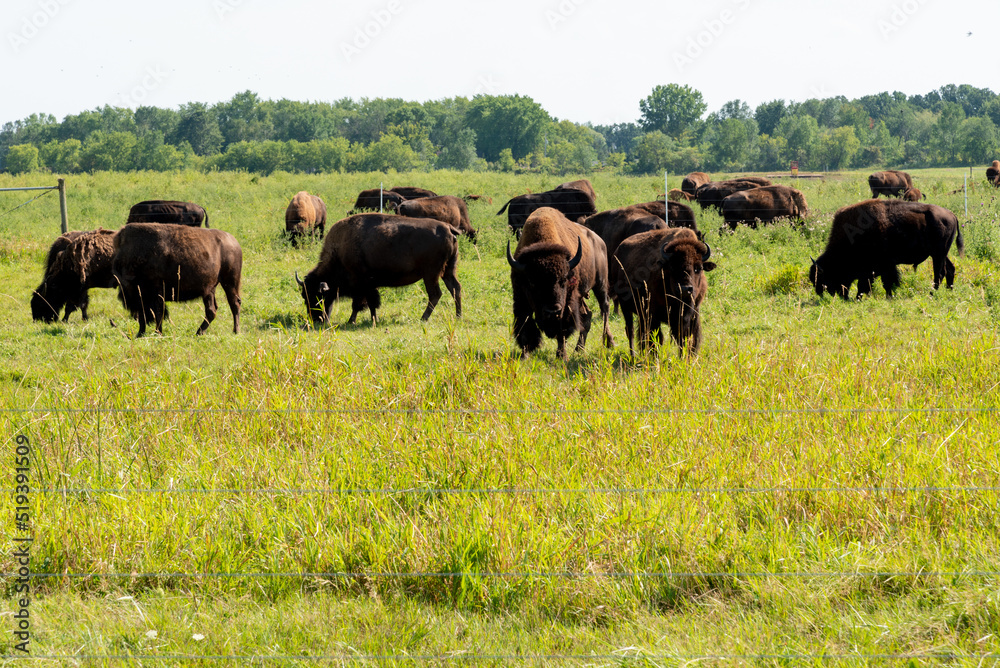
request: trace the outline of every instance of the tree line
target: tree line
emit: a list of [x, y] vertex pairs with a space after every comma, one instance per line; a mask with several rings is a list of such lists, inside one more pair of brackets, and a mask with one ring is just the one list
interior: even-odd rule
[[1000, 97], [989, 89], [949, 84], [922, 96], [884, 92], [851, 100], [841, 96], [797, 102], [775, 100], [752, 107], [737, 98], [709, 114], [701, 92], [686, 85], [658, 85], [640, 103], [638, 121], [611, 125], [580, 124], [555, 118], [530, 97], [518, 95], [476, 95], [420, 103], [391, 98], [310, 102], [263, 100], [250, 90], [213, 105], [195, 102], [172, 109], [144, 106], [135, 109], [107, 106], [58, 119], [42, 113], [0, 127], [0, 168], [12, 173], [48, 170], [61, 174], [105, 170], [243, 170], [264, 175], [278, 170], [302, 173], [439, 169], [517, 171], [565, 174], [607, 169], [636, 174], [701, 171], [782, 171], [795, 159], [803, 170], [818, 171], [873, 167], [965, 166], [989, 163], [1000, 153]]

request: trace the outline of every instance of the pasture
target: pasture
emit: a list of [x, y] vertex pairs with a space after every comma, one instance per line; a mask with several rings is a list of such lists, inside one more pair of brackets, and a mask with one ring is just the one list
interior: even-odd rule
[[[832, 658], [891, 664], [913, 655], [915, 664], [993, 665], [1000, 648], [1000, 207], [978, 168], [970, 182], [968, 223], [960, 192], [964, 170], [912, 171], [928, 202], [949, 207], [963, 220], [966, 256], [956, 256], [956, 288], [931, 293], [931, 263], [899, 268], [904, 281], [891, 301], [880, 287], [860, 303], [816, 296], [807, 279], [810, 258], [821, 254], [835, 209], [868, 197], [867, 172], [796, 181], [813, 211], [802, 227], [785, 222], [720, 234], [721, 216], [693, 206], [718, 268], [709, 274], [700, 354], [684, 361], [670, 342], [657, 355], [631, 360], [620, 314], [611, 318], [616, 347], [606, 351], [593, 329], [586, 350], [560, 362], [548, 338], [537, 355], [522, 359], [512, 339], [506, 217], [493, 215], [510, 196], [552, 187], [566, 178], [466, 172], [255, 176], [242, 173], [100, 173], [67, 179], [72, 229], [120, 226], [133, 202], [159, 197], [197, 202], [208, 209], [212, 226], [235, 234], [244, 251], [242, 333], [236, 336], [220, 289], [218, 317], [204, 337], [193, 336], [204, 313], [200, 302], [171, 305], [163, 336], [141, 337], [110, 290], [92, 291], [89, 322], [32, 323], [28, 303], [59, 225], [58, 202], [52, 194], [0, 218], [0, 431], [5, 443], [4, 489], [14, 490], [14, 437], [26, 434], [32, 446], [31, 485], [32, 579], [32, 654], [81, 656], [85, 665], [119, 665], [103, 656], [170, 657], [179, 665], [198, 665], [193, 656], [272, 656], [292, 665], [318, 663], [526, 665], [679, 665], [710, 656], [716, 663], [825, 664]], [[380, 183], [492, 196], [468, 205], [479, 245], [460, 239], [463, 318], [447, 293], [425, 324], [423, 285], [383, 290], [379, 324], [345, 325], [351, 302], [336, 303], [330, 328], [310, 328], [295, 280], [317, 264], [319, 241], [289, 245], [280, 235], [289, 198], [303, 188], [326, 200], [330, 226], [350, 209], [358, 192]], [[655, 199], [664, 179], [592, 175], [599, 210]], [[0, 655], [13, 655], [14, 578], [5, 577]], [[0, 187], [55, 184], [54, 176], [0, 176]], [[28, 193], [0, 193], [0, 213], [29, 198]], [[4, 504], [7, 542], [14, 536], [13, 504]], [[5, 575], [18, 569], [9, 549], [1, 558]]]

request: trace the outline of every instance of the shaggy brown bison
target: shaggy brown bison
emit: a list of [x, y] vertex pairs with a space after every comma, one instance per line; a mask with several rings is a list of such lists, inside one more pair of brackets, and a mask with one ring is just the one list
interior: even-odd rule
[[406, 199], [398, 193], [389, 190], [369, 189], [359, 193], [353, 208], [347, 215], [351, 215], [363, 211], [379, 211], [381, 206], [381, 210], [393, 211]]
[[421, 320], [429, 319], [442, 294], [439, 283], [442, 279], [455, 301], [457, 318], [461, 316], [461, 286], [455, 273], [458, 256], [457, 230], [447, 223], [426, 218], [412, 218], [383, 214], [360, 214], [343, 219], [332, 226], [324, 244], [317, 266], [308, 273], [303, 280], [296, 277], [308, 313], [315, 324], [328, 322], [333, 302], [342, 297], [352, 298], [352, 312], [347, 324], [355, 324], [357, 315], [365, 306], [369, 309], [373, 327], [377, 322], [376, 310], [381, 304], [378, 288], [404, 286], [423, 280], [428, 297], [428, 303]]
[[306, 191], [299, 191], [292, 199], [286, 210], [285, 216], [286, 232], [294, 243], [297, 237], [309, 232], [313, 233], [318, 229], [321, 240], [324, 234], [327, 213], [325, 204], [321, 198]]
[[217, 315], [215, 289], [221, 283], [233, 316], [233, 331], [238, 334], [241, 303], [242, 248], [230, 233], [218, 230], [145, 223], [124, 226], [114, 238], [114, 255], [112, 259], [112, 271], [120, 289], [119, 297], [125, 307], [139, 322], [138, 336], [144, 335], [148, 321], [154, 321], [156, 333], [161, 333], [166, 301], [187, 301], [201, 298], [204, 304], [205, 316], [196, 333], [203, 334]]
[[737, 192], [755, 189], [762, 186], [755, 182], [746, 180], [730, 180], [732, 181], [710, 182], [699, 187], [695, 195], [698, 202], [702, 208], [714, 207], [721, 212], [722, 201], [727, 197]]
[[390, 191], [398, 194], [406, 200], [430, 197], [436, 197], [437, 193], [427, 189], [417, 187], [397, 186], [398, 187], [391, 188]]
[[722, 200], [721, 211], [725, 222], [733, 231], [741, 222], [756, 228], [758, 222], [769, 222], [779, 218], [804, 218], [809, 210], [803, 193], [797, 189], [782, 185], [770, 185], [733, 193]]
[[496, 216], [508, 211], [508, 224], [517, 237], [521, 234], [521, 229], [532, 212], [541, 207], [550, 207], [559, 211], [569, 219], [576, 222], [580, 219], [597, 213], [593, 197], [589, 193], [573, 188], [557, 189], [540, 193], [520, 195], [511, 199], [498, 211]]
[[895, 200], [871, 199], [841, 208], [835, 214], [826, 247], [822, 255], [811, 263], [809, 278], [819, 296], [827, 292], [847, 299], [852, 282], [858, 281], [858, 298], [870, 292], [875, 275], [880, 276], [887, 296], [891, 297], [900, 280], [897, 265], [902, 264], [918, 265], [930, 256], [933, 262], [934, 288], [938, 288], [942, 279], [946, 279], [948, 288], [953, 286], [955, 267], [947, 255], [954, 240], [960, 255], [964, 253], [964, 241], [957, 217], [949, 210], [936, 205]]
[[590, 181], [586, 179], [581, 179], [573, 181], [561, 183], [554, 188], [554, 190], [565, 190], [569, 189], [582, 191], [588, 194], [592, 200], [596, 201], [596, 194]]
[[557, 357], [566, 358], [565, 340], [575, 332], [580, 332], [575, 350], [583, 351], [593, 316], [584, 300], [592, 290], [598, 301], [603, 321], [603, 338], [608, 348], [614, 346], [608, 323], [609, 312], [608, 269], [605, 244], [597, 234], [587, 228], [572, 222], [557, 210], [550, 207], [542, 207], [531, 213], [525, 222], [515, 253], [511, 255], [509, 241], [507, 248], [507, 259], [511, 269], [511, 281], [513, 290], [514, 336], [524, 355], [533, 351], [541, 345], [543, 334], [557, 340]]
[[681, 191], [689, 196], [692, 200], [698, 188], [712, 181], [709, 175], [703, 172], [692, 172], [685, 177], [682, 181]]
[[654, 332], [659, 343], [663, 344], [662, 323], [668, 324], [673, 338], [683, 353], [695, 354], [701, 343], [701, 326], [700, 309], [707, 292], [707, 282], [704, 273], [715, 269], [715, 264], [709, 261], [711, 251], [708, 245], [698, 239], [692, 231], [685, 228], [667, 228], [641, 233], [624, 240], [616, 251], [611, 268], [611, 287], [623, 314], [631, 355], [635, 354], [635, 321], [637, 317], [639, 346], [642, 351], [649, 347]]
[[59, 237], [50, 248], [45, 275], [41, 283], [32, 294], [31, 303], [32, 318], [37, 321], [52, 322], [58, 319], [60, 310], [65, 306], [64, 322], [68, 321], [70, 314], [78, 308], [84, 320], [88, 320], [89, 288], [111, 288], [116, 287], [111, 271], [111, 260], [113, 253], [113, 230], [99, 229], [91, 232], [70, 232]]
[[466, 202], [462, 198], [447, 195], [427, 197], [406, 201], [400, 204], [397, 210], [399, 215], [414, 218], [430, 218], [448, 223], [458, 232], [466, 234], [471, 242], [476, 243], [476, 232], [471, 226]]
[[986, 178], [990, 184], [1000, 187], [1000, 161], [994, 160], [991, 165], [986, 171]]
[[126, 224], [139, 223], [150, 223], [173, 224], [200, 227], [204, 221], [204, 227], [209, 228], [208, 212], [202, 206], [190, 202], [162, 200], [146, 200], [133, 205], [130, 209]]
[[894, 170], [887, 170], [873, 173], [869, 176], [868, 181], [872, 194], [872, 198], [876, 198], [882, 195], [889, 197], [902, 197], [908, 189], [913, 188], [913, 184], [911, 176], [906, 172]]
[[671, 201], [691, 201], [695, 199], [694, 193], [688, 193], [676, 188], [671, 188], [667, 194], [667, 199]]

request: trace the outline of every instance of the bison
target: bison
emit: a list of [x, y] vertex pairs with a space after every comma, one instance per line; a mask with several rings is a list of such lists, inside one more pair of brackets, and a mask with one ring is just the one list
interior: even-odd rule
[[53, 244], [49, 253], [45, 275], [41, 284], [33, 293], [31, 300], [32, 318], [37, 321], [52, 322], [58, 319], [60, 310], [65, 306], [63, 322], [67, 322], [73, 310], [80, 309], [83, 320], [88, 320], [89, 288], [112, 288], [116, 286], [111, 270], [111, 259], [114, 251], [113, 242], [115, 231], [99, 229], [91, 232], [70, 232], [59, 237]]
[[672, 227], [686, 227], [695, 231], [701, 239], [701, 234], [698, 230], [694, 212], [689, 205], [678, 202], [670, 201], [666, 202], [658, 200], [654, 201], [630, 205], [624, 208], [640, 210], [663, 219]]
[[507, 259], [511, 269], [511, 281], [513, 290], [514, 336], [524, 355], [533, 352], [541, 345], [543, 334], [557, 340], [557, 357], [566, 358], [565, 340], [575, 332], [580, 332], [575, 350], [583, 351], [593, 316], [584, 301], [592, 290], [598, 301], [603, 321], [603, 341], [608, 348], [614, 346], [609, 327], [608, 263], [605, 244], [596, 233], [571, 221], [559, 211], [550, 207], [541, 207], [530, 214], [524, 225], [515, 253], [511, 254], [509, 241], [507, 247]]
[[414, 218], [430, 218], [448, 223], [458, 232], [466, 234], [471, 242], [476, 243], [476, 231], [471, 226], [466, 202], [462, 198], [447, 195], [427, 197], [406, 201], [400, 204], [397, 210], [398, 215]]
[[148, 200], [137, 203], [130, 208], [126, 224], [139, 223], [152, 223], [186, 225], [186, 226], [199, 227], [203, 223], [206, 228], [210, 227], [207, 212], [204, 207], [194, 203], [181, 201], [157, 200]]
[[323, 239], [326, 221], [326, 206], [322, 199], [305, 191], [299, 191], [292, 199], [286, 210], [285, 216], [286, 232], [294, 244], [297, 238], [307, 232], [313, 233], [318, 229], [320, 238]]
[[902, 264], [918, 265], [929, 256], [933, 260], [934, 289], [938, 288], [942, 279], [946, 279], [948, 289], [953, 286], [955, 267], [947, 255], [954, 240], [960, 255], [964, 254], [964, 241], [957, 217], [949, 210], [936, 205], [895, 200], [870, 199], [840, 209], [835, 214], [825, 251], [811, 264], [809, 276], [818, 296], [828, 292], [847, 299], [852, 282], [858, 281], [858, 299], [870, 292], [875, 275], [880, 276], [887, 296], [891, 297], [900, 280], [897, 265]]
[[351, 215], [363, 211], [376, 211], [385, 210], [394, 211], [405, 199], [401, 194], [389, 190], [369, 189], [359, 193], [353, 208], [347, 215]]
[[725, 221], [732, 231], [742, 222], [756, 228], [758, 222], [768, 222], [784, 217], [801, 219], [807, 215], [808, 207], [803, 193], [797, 189], [782, 185], [770, 185], [733, 193], [722, 200], [721, 211]]
[[907, 189], [904, 193], [902, 198], [907, 201], [914, 202], [918, 202], [922, 200], [926, 200], [926, 196], [918, 188], [912, 187]]
[[596, 194], [590, 181], [586, 179], [582, 179], [573, 181], [561, 183], [554, 188], [554, 190], [578, 190], [587, 193], [596, 203]]
[[318, 264], [302, 280], [295, 276], [308, 313], [315, 324], [328, 322], [333, 302], [342, 297], [351, 297], [352, 312], [347, 324], [354, 324], [358, 313], [365, 307], [369, 308], [373, 327], [377, 322], [376, 310], [381, 304], [378, 288], [405, 286], [423, 279], [429, 302], [421, 318], [426, 321], [430, 317], [442, 294], [438, 281], [442, 279], [455, 301], [457, 317], [461, 317], [461, 286], [456, 275], [458, 255], [457, 230], [447, 223], [427, 218], [413, 218], [383, 214], [358, 214], [342, 220], [332, 226], [324, 244]]
[[119, 297], [125, 307], [139, 322], [138, 336], [144, 335], [148, 321], [154, 321], [156, 333], [161, 333], [166, 301], [186, 301], [202, 298], [206, 315], [196, 333], [200, 335], [205, 332], [218, 313], [214, 290], [221, 283], [233, 316], [233, 332], [238, 334], [241, 303], [242, 248], [231, 234], [220, 230], [145, 223], [124, 226], [115, 236], [112, 272], [120, 288]]
[[662, 217], [651, 213], [645, 210], [633, 207], [626, 207], [598, 213], [585, 219], [583, 225], [597, 234], [604, 242], [609, 265], [616, 249], [623, 240], [638, 233], [656, 229], [666, 228], [667, 224]]
[[986, 171], [986, 178], [990, 184], [1000, 187], [1000, 160], [994, 160], [991, 165]]
[[894, 170], [887, 170], [873, 173], [869, 176], [868, 181], [872, 194], [872, 198], [877, 198], [881, 195], [888, 197], [902, 197], [909, 189], [913, 188], [913, 184], [911, 176], [906, 172]]
[[436, 197], [437, 193], [427, 189], [417, 187], [397, 186], [389, 190], [389, 192], [393, 192], [401, 196], [404, 200], [408, 200], [431, 197]]
[[703, 172], [692, 172], [685, 177], [682, 181], [681, 191], [689, 196], [692, 200], [698, 188], [712, 181], [709, 175]]
[[508, 223], [515, 236], [520, 236], [521, 229], [532, 212], [541, 207], [553, 208], [559, 211], [570, 220], [576, 222], [580, 219], [597, 213], [593, 197], [589, 193], [573, 188], [551, 190], [541, 193], [520, 195], [511, 199], [498, 211], [496, 216], [508, 211]]
[[631, 354], [635, 355], [635, 319], [638, 318], [638, 337], [640, 350], [648, 349], [654, 331], [659, 343], [663, 344], [662, 323], [667, 323], [673, 338], [683, 353], [696, 354], [702, 341], [700, 309], [707, 292], [705, 273], [714, 269], [716, 264], [709, 261], [712, 249], [687, 228], [669, 228], [649, 231], [627, 238], [617, 249], [611, 267], [611, 288], [622, 311]]
[[666, 193], [666, 198], [671, 201], [690, 201], [695, 200], [694, 194], [686, 192], [680, 189], [672, 188]]
[[707, 183], [699, 187], [695, 194], [697, 200], [702, 208], [715, 207], [721, 214], [721, 207], [723, 199], [737, 192], [755, 189], [762, 186], [755, 182], [746, 180], [729, 180], [731, 181], [711, 182]]

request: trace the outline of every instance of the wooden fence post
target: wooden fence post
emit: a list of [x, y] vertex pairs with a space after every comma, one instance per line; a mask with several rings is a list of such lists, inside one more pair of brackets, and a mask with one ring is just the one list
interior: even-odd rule
[[65, 184], [65, 179], [59, 177], [58, 182], [58, 187], [60, 204], [61, 220], [61, 229], [63, 234], [68, 233], [68, 223], [67, 204]]

